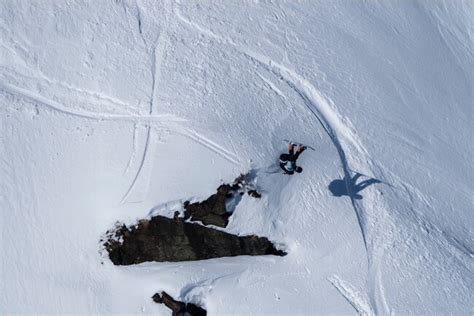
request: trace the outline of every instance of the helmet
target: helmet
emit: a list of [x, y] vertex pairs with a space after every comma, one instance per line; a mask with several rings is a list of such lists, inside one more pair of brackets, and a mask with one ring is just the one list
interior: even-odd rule
[[298, 167], [297, 166], [295, 170], [297, 173], [301, 173], [303, 170], [303, 168], [299, 166]]

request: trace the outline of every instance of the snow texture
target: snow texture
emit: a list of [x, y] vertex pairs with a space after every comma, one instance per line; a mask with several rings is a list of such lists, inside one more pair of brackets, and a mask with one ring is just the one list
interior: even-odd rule
[[[473, 58], [473, 1], [233, 1], [114, 0], [102, 1], [0, 1], [0, 106], [1, 156], [0, 173], [1, 247], [0, 314], [72, 313], [81, 314], [140, 314], [169, 315], [168, 309], [151, 301], [153, 293], [165, 291], [177, 299], [204, 306], [210, 315], [413, 314], [474, 314], [474, 228]], [[184, 200], [204, 201], [218, 186], [251, 169], [257, 172], [256, 182], [264, 195], [259, 201], [244, 195], [235, 209], [226, 232], [266, 236], [289, 252], [285, 257], [237, 257], [178, 263], [148, 263], [127, 267], [115, 267], [101, 250], [100, 237], [118, 221], [130, 224], [153, 215], [172, 216]], [[290, 177], [275, 171], [277, 157], [286, 150], [285, 138], [311, 145], [317, 150], [304, 152], [299, 160], [304, 172]], [[343, 184], [341, 196], [334, 196], [327, 186], [336, 179]], [[351, 180], [375, 180], [365, 188]]]

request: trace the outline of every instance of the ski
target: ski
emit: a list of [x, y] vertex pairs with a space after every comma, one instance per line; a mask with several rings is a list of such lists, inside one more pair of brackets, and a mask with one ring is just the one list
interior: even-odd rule
[[293, 143], [297, 145], [301, 145], [306, 147], [307, 148], [312, 150], [315, 151], [315, 149], [311, 146], [301, 143], [294, 141], [289, 140], [287, 139], [283, 139], [284, 142], [289, 143]]

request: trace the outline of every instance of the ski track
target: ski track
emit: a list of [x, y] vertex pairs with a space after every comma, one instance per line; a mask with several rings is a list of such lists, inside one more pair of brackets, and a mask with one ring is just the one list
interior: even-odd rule
[[[151, 47], [143, 34], [143, 29], [141, 11], [137, 2], [135, 2], [136, 8], [136, 14], [138, 30], [145, 47], [149, 52], [151, 63], [150, 70], [152, 78], [150, 98], [149, 101], [149, 114], [152, 115], [154, 106], [154, 101], [156, 93], [156, 78], [158, 74], [165, 56], [167, 45], [169, 39], [165, 27], [168, 24], [170, 12], [170, 8], [164, 7], [165, 15], [164, 21], [160, 23], [161, 32], [153, 42]], [[191, 129], [183, 128], [174, 125], [174, 131], [200, 144], [204, 147], [222, 157], [233, 164], [238, 166], [239, 162], [235, 153], [230, 152], [223, 147], [212, 141], [208, 138]], [[147, 144], [143, 153], [140, 165], [130, 187], [122, 200], [121, 204], [126, 200], [134, 186], [141, 172], [149, 146], [149, 128], [148, 130], [146, 144]], [[171, 11], [176, 12], [172, 8]]]
[[[343, 135], [355, 149], [358, 154], [363, 157], [368, 157], [367, 152], [363, 146], [359, 143], [352, 130], [348, 127], [331, 107], [330, 102], [305, 79], [295, 72], [267, 57], [255, 53], [240, 49], [239, 51], [243, 54], [255, 64], [264, 68], [289, 86], [302, 99], [305, 106], [310, 112], [319, 122], [331, 140], [338, 153], [343, 171], [347, 191], [350, 198], [352, 206], [355, 212], [363, 241], [365, 247], [368, 266], [368, 291], [370, 304], [374, 314], [382, 312], [379, 307], [383, 307], [383, 313], [388, 313], [389, 309], [386, 300], [381, 282], [381, 277], [379, 273], [379, 259], [383, 254], [383, 248], [380, 253], [374, 251], [375, 247], [373, 243], [377, 239], [369, 235], [366, 214], [362, 204], [355, 200], [350, 181], [352, 174], [346, 154], [338, 135]], [[370, 248], [368, 244], [369, 238], [372, 244]]]
[[49, 84], [52, 85], [56, 85], [64, 87], [66, 90], [78, 92], [84, 95], [87, 95], [98, 101], [102, 103], [108, 103], [113, 106], [128, 107], [129, 105], [119, 99], [108, 96], [103, 94], [99, 92], [91, 91], [84, 89], [79, 88], [69, 84], [65, 82], [61, 82], [51, 79], [44, 74], [40, 71], [41, 78]]
[[[422, 206], [417, 206], [417, 200], [421, 201], [426, 207], [431, 207], [429, 199], [416, 188], [400, 179], [397, 175], [391, 174], [397, 186], [400, 190], [393, 192], [401, 199], [408, 199], [413, 207], [409, 207], [410, 213], [408, 213], [412, 218], [412, 222], [417, 224], [416, 226], [420, 229], [425, 231], [426, 239], [438, 245], [439, 249], [444, 249], [459, 263], [470, 273], [472, 273], [472, 262], [471, 260], [474, 256], [473, 251], [453, 236], [439, 228], [439, 227], [428, 220], [421, 214], [414, 209]], [[401, 192], [406, 195], [404, 196], [400, 193]]]
[[453, 236], [445, 232], [440, 231], [441, 233], [450, 244], [460, 252], [471, 258], [474, 258], [474, 253], [472, 249], [467, 245], [463, 243]]
[[383, 314], [392, 314], [386, 298], [382, 280], [382, 275], [380, 270], [380, 266], [383, 258], [385, 255], [385, 250], [383, 245], [378, 247], [372, 247], [376, 249], [371, 250], [371, 254], [368, 271], [368, 283], [369, 301], [374, 310], [374, 311], [377, 316], [380, 312], [381, 314], [380, 307], [383, 307]]
[[[188, 138], [220, 156], [235, 165], [239, 165], [239, 161], [237, 159], [235, 154], [233, 154], [221, 146], [206, 137], [191, 129], [176, 125], [172, 131], [176, 133]], [[143, 168], [149, 149], [150, 145], [151, 131], [151, 127], [147, 125], [147, 133], [145, 143], [145, 147], [143, 151], [142, 157], [136, 173], [133, 179], [131, 184], [127, 190], [120, 203], [124, 204], [130, 195], [138, 180]]]
[[148, 102], [148, 114], [152, 115], [153, 109], [154, 97], [155, 93], [156, 73], [156, 55], [155, 57], [156, 43], [161, 34], [158, 34], [154, 41], [152, 45], [149, 44], [145, 37], [143, 33], [143, 27], [141, 10], [139, 5], [137, 1], [135, 1], [135, 5], [136, 13], [135, 15], [137, 22], [138, 31], [146, 51], [148, 52], [150, 63], [150, 69], [151, 81], [150, 94]]
[[123, 175], [127, 174], [129, 172], [130, 168], [134, 161], [136, 155], [137, 141], [137, 131], [138, 127], [137, 124], [134, 124], [133, 135], [133, 145], [132, 152]]
[[[372, 315], [384, 312], [377, 307], [383, 306], [386, 314], [390, 312], [382, 285], [380, 265], [384, 257], [384, 248], [374, 249], [374, 240], [378, 240], [383, 247], [383, 242], [390, 241], [386, 236], [377, 236], [378, 231], [371, 231], [369, 236], [366, 214], [362, 204], [354, 199], [349, 181], [353, 172], [349, 165], [348, 156], [352, 158], [356, 153], [361, 159], [369, 156], [350, 127], [331, 106], [331, 101], [324, 96], [308, 81], [296, 72], [266, 56], [248, 50], [237, 45], [232, 38], [222, 36], [211, 30], [196, 23], [183, 15], [176, 6], [172, 11], [179, 21], [188, 27], [221, 44], [231, 48], [258, 66], [262, 67], [295, 92], [302, 100], [304, 105], [318, 121], [334, 145], [339, 156], [352, 206], [356, 214], [364, 244], [369, 265], [368, 302], [366, 296], [357, 291], [353, 286], [334, 275], [327, 279], [360, 315]], [[234, 164], [239, 164], [234, 146], [234, 154], [215, 142], [193, 130], [178, 123], [188, 121], [170, 114], [152, 115], [154, 106], [156, 79], [165, 55], [166, 43], [169, 38], [165, 32], [159, 35], [153, 47], [149, 48], [143, 32], [143, 21], [138, 4], [135, 0], [138, 32], [150, 55], [152, 80], [150, 97], [148, 103], [148, 115], [102, 113], [67, 107], [55, 101], [42, 96], [38, 93], [24, 89], [8, 83], [0, 81], [0, 90], [29, 99], [50, 111], [84, 119], [103, 121], [122, 121], [134, 123], [133, 142], [133, 149], [124, 174], [129, 172], [136, 159], [138, 147], [136, 141], [139, 124], [145, 124], [146, 130], [145, 145], [137, 171], [121, 202], [125, 202], [136, 184], [144, 167], [150, 149], [152, 123], [171, 123], [170, 127], [173, 131], [190, 139]], [[434, 242], [447, 251], [470, 272], [471, 260], [474, 256], [472, 248], [430, 222], [412, 207], [409, 213], [416, 226], [429, 234], [428, 240]], [[128, 107], [128, 105], [117, 99], [95, 92], [81, 89], [65, 83], [58, 82], [42, 75], [47, 83], [61, 86], [71, 91], [79, 92], [101, 102]], [[400, 198], [409, 199], [414, 206], [416, 199], [429, 204], [428, 200], [413, 187], [398, 179], [398, 184], [392, 189]], [[285, 99], [284, 95], [278, 87], [268, 79], [257, 73], [258, 77], [267, 85], [272, 92]], [[237, 272], [202, 282], [206, 287], [210, 282], [211, 286], [219, 279], [238, 274]], [[441, 37], [452, 54], [453, 52], [438, 23], [437, 27]], [[189, 286], [181, 291], [181, 297], [187, 296], [192, 290], [193, 286]], [[352, 149], [357, 149], [352, 153], [347, 148]]]
[[120, 202], [120, 205], [124, 203], [131, 193], [138, 179], [145, 162], [147, 155], [149, 147], [150, 140], [151, 128], [150, 126], [147, 126], [147, 131], [144, 150], [143, 149], [143, 154], [137, 171], [127, 191]]
[[437, 244], [440, 249], [444, 249], [462, 266], [466, 269], [468, 273], [472, 273], [471, 265], [472, 267], [472, 262], [473, 254], [471, 250], [467, 247], [459, 242], [456, 238], [450, 235], [443, 231], [435, 225], [429, 222], [420, 216], [413, 208], [409, 208], [414, 216], [417, 223], [419, 223], [418, 227], [422, 227], [426, 232], [430, 240]]
[[143, 41], [145, 42], [144, 37], [143, 39], [142, 24], [141, 14], [137, 1], [135, 1], [136, 13], [136, 17], [137, 21], [138, 31]]
[[[52, 111], [66, 115], [86, 119], [102, 121], [123, 121], [135, 123], [135, 130], [138, 126], [137, 123], [145, 123], [147, 127], [146, 145], [138, 168], [131, 185], [128, 189], [121, 201], [123, 204], [135, 185], [141, 171], [148, 151], [150, 131], [152, 124], [159, 124], [159, 127], [168, 128], [174, 132], [178, 133], [200, 144], [204, 147], [220, 156], [235, 165], [239, 165], [239, 161], [235, 153], [232, 153], [216, 143], [195, 131], [180, 125], [179, 123], [187, 122], [187, 120], [170, 114], [154, 115], [126, 115], [85, 111], [83, 110], [76, 110], [44, 97], [37, 93], [26, 90], [4, 82], [0, 82], [0, 89], [8, 93], [26, 98]], [[125, 173], [129, 172], [136, 155], [137, 146], [133, 145], [132, 152]], [[134, 136], [134, 143], [136, 141]]]
[[4, 82], [0, 82], [0, 90], [13, 94], [21, 96], [30, 100], [37, 104], [42, 106], [52, 111], [67, 115], [85, 119], [88, 119], [102, 121], [119, 121], [138, 122], [142, 122], [150, 124], [158, 122], [160, 123], [171, 122], [186, 122], [187, 120], [171, 114], [151, 115], [120, 114], [96, 112], [80, 110], [65, 106], [55, 101], [42, 96], [39, 94]]
[[[107, 103], [109, 105], [113, 106], [128, 107], [129, 105], [121, 100], [104, 94], [97, 91], [92, 91], [85, 89], [80, 88], [65, 82], [60, 81], [52, 79], [45, 74], [41, 69], [37, 68], [31, 68], [27, 66], [28, 63], [25, 59], [24, 55], [27, 55], [28, 50], [26, 44], [19, 43], [19, 42], [12, 38], [6, 38], [5, 40], [10, 42], [11, 47], [6, 45], [2, 44], [1, 45], [12, 52], [12, 54], [16, 56], [22, 60], [25, 67], [27, 67], [30, 73], [36, 72], [39, 76], [38, 77], [31, 75], [26, 75], [18, 73], [14, 70], [9, 70], [14, 77], [22, 77], [38, 82], [42, 80], [49, 85], [53, 85], [64, 88], [68, 91], [73, 92], [77, 92], [88, 97], [89, 98], [101, 102], [101, 104]], [[24, 38], [22, 41], [25, 42]]]
[[[116, 0], [116, 4], [121, 6], [124, 13], [126, 17], [127, 17], [129, 10], [127, 6], [124, 1], [118, 0]], [[134, 29], [133, 28], [130, 22], [130, 19], [127, 18], [126, 20], [127, 20], [128, 29], [130, 30]], [[137, 38], [134, 32], [131, 32], [132, 36], [133, 36], [134, 42], [137, 42]], [[141, 22], [139, 18], [139, 30], [141, 34]]]
[[[162, 64], [166, 56], [167, 46], [169, 42], [168, 34], [166, 30], [163, 30], [159, 37], [153, 50], [153, 62], [152, 66], [153, 75], [152, 94], [153, 102], [150, 106], [150, 115], [152, 114], [155, 95], [156, 95], [156, 78], [160, 75], [161, 77], [161, 72]], [[168, 21], [167, 17], [164, 21]], [[168, 16], [168, 13], [165, 15]]]
[[[165, 39], [166, 33], [164, 29], [169, 19], [169, 11], [166, 7], [164, 8], [165, 14], [164, 22], [160, 22], [160, 32], [154, 40], [152, 45], [150, 46], [143, 33], [142, 17], [140, 7], [137, 1], [135, 3], [136, 15], [138, 30], [143, 43], [150, 57], [150, 72], [152, 80], [151, 84], [149, 101], [148, 104], [148, 112], [149, 116], [152, 116], [154, 107], [156, 91], [156, 80], [158, 73], [161, 68], [162, 61], [163, 61], [167, 43]], [[150, 126], [148, 126], [145, 149], [143, 153], [141, 161], [134, 178], [127, 192], [122, 199], [121, 204], [124, 203], [130, 194], [134, 187], [143, 167], [146, 157], [148, 151], [150, 135]], [[135, 147], [134, 145], [130, 159], [131, 161], [135, 153]], [[157, 54], [158, 56], [158, 63], [157, 60]]]
[[361, 293], [354, 289], [351, 285], [341, 279], [338, 276], [334, 275], [330, 277], [329, 276], [328, 280], [336, 289], [349, 303], [359, 315], [365, 315], [369, 316], [376, 315], [372, 309], [366, 298]]
[[257, 72], [256, 74], [261, 80], [265, 82], [265, 83], [269, 88], [272, 91], [281, 98], [283, 99], [287, 99], [286, 98], [282, 91], [275, 86], [270, 80], [264, 77], [264, 76]]
[[150, 90], [150, 96], [148, 104], [149, 108], [148, 111], [151, 116], [153, 112], [155, 101], [157, 76], [159, 74], [169, 40], [167, 34], [166, 26], [168, 26], [169, 16], [169, 8], [165, 5], [163, 9], [164, 11], [164, 19], [160, 20], [160, 31], [150, 45], [143, 33], [143, 27], [141, 9], [136, 0], [135, 2], [136, 12], [135, 16], [137, 21], [138, 31], [146, 50], [147, 49], [150, 60], [150, 72], [152, 80]]
[[151, 62], [151, 67], [150, 71], [152, 78], [151, 90], [149, 102], [149, 114], [151, 115], [153, 111], [154, 97], [155, 93], [156, 75], [156, 57], [155, 53], [156, 49], [154, 46], [151, 50], [150, 54]]
[[[372, 309], [375, 314], [379, 313], [379, 306], [383, 306], [384, 313], [388, 313], [389, 309], [386, 300], [381, 283], [381, 279], [376, 272], [380, 269], [375, 266], [378, 262], [374, 257], [373, 246], [369, 249], [368, 244], [367, 219], [362, 205], [355, 200], [350, 183], [352, 172], [344, 149], [338, 136], [342, 134], [362, 157], [367, 158], [368, 154], [366, 150], [359, 142], [353, 131], [344, 123], [335, 110], [331, 108], [330, 101], [325, 98], [313, 85], [294, 71], [282, 65], [268, 57], [238, 46], [231, 38], [221, 36], [212, 31], [207, 29], [184, 17], [177, 8], [174, 12], [178, 19], [189, 27], [202, 34], [207, 36], [221, 44], [229, 47], [245, 57], [257, 66], [261, 66], [286, 84], [296, 93], [300, 96], [305, 106], [318, 121], [330, 138], [338, 153], [342, 167], [347, 191], [351, 200], [352, 206], [355, 212], [365, 248], [368, 265], [368, 286], [369, 300], [372, 306]], [[274, 84], [269, 86], [277, 95], [279, 90], [273, 90]], [[261, 79], [268, 83], [263, 77]], [[374, 241], [375, 237], [370, 239]]]
[[[185, 17], [177, 7], [174, 7], [173, 11], [174, 15], [178, 18], [178, 20], [182, 22], [191, 29], [195, 30], [199, 33], [204, 35], [220, 43], [235, 45], [231, 38], [224, 38], [211, 30], [201, 26], [198, 24]], [[179, 5], [181, 4], [181, 0], [177, 0], [174, 2]]]
[[[345, 152], [338, 137], [336, 131], [333, 126], [339, 127], [344, 126], [335, 113], [332, 113], [329, 104], [321, 94], [304, 79], [294, 72], [268, 58], [254, 53], [242, 51], [242, 53], [250, 59], [255, 64], [262, 66], [283, 81], [294, 91], [300, 96], [306, 107], [319, 122], [327, 134], [330, 138], [338, 153], [342, 166], [346, 183], [347, 192], [351, 198], [352, 204], [357, 216], [364, 244], [367, 250], [367, 243], [366, 220], [362, 211], [353, 198], [352, 189], [349, 183], [351, 176], [351, 170], [348, 164]], [[295, 82], [302, 83], [301, 89]], [[333, 123], [331, 124], [331, 119], [326, 118], [329, 116], [332, 118]], [[345, 135], [344, 130], [340, 134]]]
[[240, 165], [236, 154], [229, 151], [215, 142], [195, 131], [191, 129], [183, 128], [178, 128], [174, 131], [198, 143], [204, 147], [220, 156], [235, 165]]

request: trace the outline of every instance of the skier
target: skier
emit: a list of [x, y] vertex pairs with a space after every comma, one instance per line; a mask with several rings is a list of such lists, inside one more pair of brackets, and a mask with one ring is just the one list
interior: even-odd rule
[[307, 147], [302, 145], [303, 144], [298, 144], [296, 151], [295, 153], [294, 150], [294, 143], [290, 142], [288, 145], [288, 154], [281, 154], [279, 160], [280, 158], [280, 166], [287, 175], [293, 175], [295, 171], [297, 173], [301, 173], [303, 169], [302, 168], [302, 167], [296, 165], [296, 161], [301, 153], [305, 150], [307, 149]]

